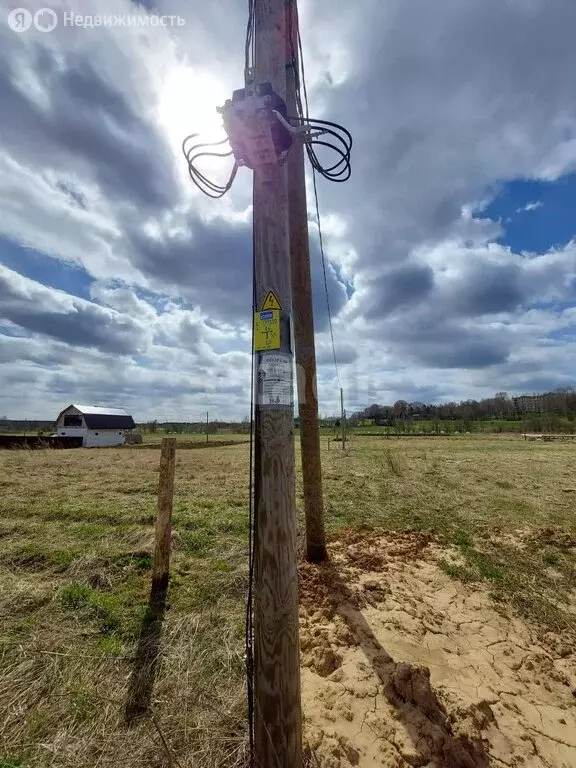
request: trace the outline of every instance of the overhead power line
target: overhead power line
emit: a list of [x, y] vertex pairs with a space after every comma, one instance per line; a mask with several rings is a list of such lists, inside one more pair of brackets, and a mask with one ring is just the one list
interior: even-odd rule
[[327, 278], [326, 262], [323, 243], [323, 239], [320, 216], [316, 177], [316, 172], [313, 166], [312, 171], [317, 223], [319, 238], [319, 243], [321, 256], [325, 294], [327, 309], [332, 350], [336, 376], [339, 388], [341, 388], [341, 384], [335, 346], [333, 327]]
[[228, 139], [226, 138], [218, 142], [200, 143], [190, 146], [188, 144], [191, 140], [197, 138], [200, 134], [191, 134], [185, 138], [182, 144], [182, 151], [187, 162], [190, 177], [197, 187], [206, 195], [214, 199], [221, 198], [231, 187], [237, 174], [238, 166], [235, 161], [228, 182], [224, 185], [220, 185], [212, 181], [195, 166], [195, 162], [200, 158], [205, 157], [215, 157], [224, 158], [229, 157], [234, 153], [230, 151], [223, 153], [211, 151], [198, 151], [207, 148], [217, 147], [227, 143]]

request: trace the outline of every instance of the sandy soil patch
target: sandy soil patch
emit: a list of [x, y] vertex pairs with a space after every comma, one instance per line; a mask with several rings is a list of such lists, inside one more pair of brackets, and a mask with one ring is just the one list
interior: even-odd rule
[[331, 547], [331, 563], [323, 566], [301, 565], [301, 605], [302, 693], [309, 764], [321, 768], [428, 766], [432, 768], [472, 768], [509, 766], [527, 768], [574, 768], [576, 764], [576, 655], [573, 641], [527, 625], [517, 618], [500, 615], [484, 589], [477, 584], [465, 585], [448, 577], [435, 563], [446, 552], [421, 534], [378, 534], [368, 531], [346, 534]]

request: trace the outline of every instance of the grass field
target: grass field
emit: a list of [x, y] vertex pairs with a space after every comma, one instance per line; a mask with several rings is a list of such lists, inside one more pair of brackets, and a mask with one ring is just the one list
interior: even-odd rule
[[[393, 435], [403, 431], [416, 433], [435, 434], [479, 434], [483, 435], [507, 433], [520, 434], [524, 432], [538, 431], [559, 432], [571, 432], [575, 429], [573, 421], [562, 417], [557, 417], [552, 414], [530, 418], [528, 415], [521, 419], [451, 420], [438, 420], [416, 419], [404, 425], [400, 422], [393, 426], [361, 425], [349, 428], [352, 433], [360, 436], [389, 434]], [[539, 428], [538, 421], [542, 424]]]
[[[163, 627], [163, 650], [153, 694], [153, 717], [128, 727], [123, 719], [135, 648], [147, 606], [153, 541], [159, 452], [132, 448], [64, 451], [0, 451], [0, 768], [43, 766], [192, 766], [228, 768], [245, 765], [244, 602], [247, 580], [248, 494], [248, 445], [242, 444], [177, 453], [174, 548], [168, 609]], [[532, 623], [567, 634], [576, 632], [576, 618], [565, 601], [576, 585], [574, 547], [576, 543], [576, 452], [572, 445], [477, 436], [468, 438], [382, 440], [355, 437], [348, 451], [322, 438], [327, 524], [331, 537], [343, 528], [364, 526], [429, 532], [454, 546], [458, 556], [442, 561], [442, 568], [455, 579], [486, 583], [502, 611], [517, 611]], [[302, 503], [299, 479], [298, 506]]]
[[143, 443], [161, 443], [162, 437], [174, 437], [180, 442], [197, 442], [201, 443], [212, 442], [217, 443], [223, 441], [229, 441], [240, 442], [249, 440], [249, 434], [245, 433], [232, 433], [210, 434], [207, 442], [206, 435], [201, 433], [164, 433], [162, 430], [154, 433], [148, 432], [142, 432]]

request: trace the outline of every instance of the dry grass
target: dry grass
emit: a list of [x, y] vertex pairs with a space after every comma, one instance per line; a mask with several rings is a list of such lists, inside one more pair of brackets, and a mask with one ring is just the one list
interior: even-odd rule
[[249, 433], [245, 432], [240, 432], [236, 433], [223, 431], [222, 433], [209, 434], [207, 442], [205, 433], [173, 433], [160, 431], [154, 433], [150, 432], [142, 432], [143, 443], [147, 444], [151, 443], [159, 445], [164, 436], [175, 437], [179, 443], [186, 443], [190, 442], [197, 443], [212, 443], [216, 445], [223, 442], [228, 443], [239, 443], [249, 441]]
[[[169, 766], [223, 768], [245, 765], [246, 738], [243, 674], [243, 610], [246, 581], [248, 447], [244, 444], [178, 453], [177, 462], [173, 567], [168, 609], [162, 629], [162, 650], [152, 701], [153, 716], [129, 727], [124, 722], [124, 709], [139, 631], [148, 600], [159, 455], [153, 450], [0, 451], [0, 768], [23, 766]], [[531, 619], [564, 631], [574, 630], [574, 617], [561, 598], [573, 591], [576, 535], [572, 496], [561, 489], [574, 486], [576, 454], [572, 444], [542, 444], [495, 438], [411, 439], [392, 441], [356, 438], [347, 452], [322, 440], [328, 530], [361, 525], [430, 532], [453, 544], [460, 557], [444, 564], [453, 577], [488, 581], [504, 610], [510, 602]]]
[[134, 651], [148, 598], [159, 455], [156, 451], [121, 450], [28, 452], [0, 452], [2, 487], [0, 537], [0, 660], [0, 766], [83, 766], [132, 765], [233, 766], [245, 764], [242, 607], [246, 581], [247, 499], [247, 452], [244, 445], [225, 449], [181, 452], [178, 456], [174, 520], [175, 526], [172, 581], [163, 632], [162, 653], [152, 703], [153, 718], [128, 729], [123, 718]]

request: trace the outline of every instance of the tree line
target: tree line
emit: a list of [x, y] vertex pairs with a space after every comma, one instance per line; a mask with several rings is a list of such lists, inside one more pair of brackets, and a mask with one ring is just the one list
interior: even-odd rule
[[216, 419], [207, 421], [187, 422], [161, 422], [154, 420], [136, 425], [141, 431], [156, 434], [224, 434], [228, 432], [241, 433], [248, 433], [250, 429], [249, 420], [245, 417], [241, 422], [223, 421]]
[[[514, 420], [526, 422], [550, 422], [552, 426], [576, 419], [576, 390], [569, 388], [560, 388], [548, 393], [511, 397], [505, 392], [498, 392], [492, 397], [480, 400], [469, 400], [436, 404], [398, 400], [392, 405], [373, 404], [350, 415], [349, 420], [352, 425], [360, 425], [366, 422], [380, 426], [414, 425], [419, 421], [437, 422], [448, 421], [460, 421], [464, 428], [473, 422], [497, 420]], [[542, 431], [536, 426], [534, 431]]]

